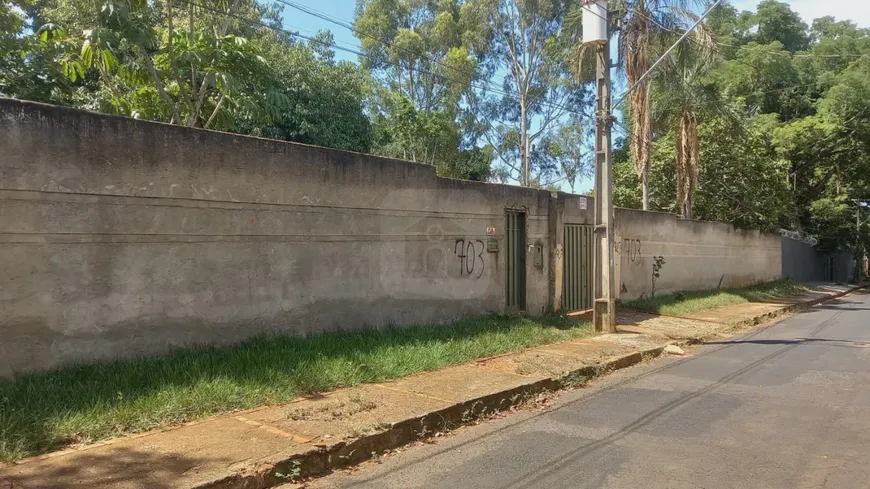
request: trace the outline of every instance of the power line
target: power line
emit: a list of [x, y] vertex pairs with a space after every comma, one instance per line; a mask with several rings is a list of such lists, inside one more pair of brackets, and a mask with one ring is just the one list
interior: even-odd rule
[[[388, 47], [394, 47], [392, 42], [354, 27], [350, 22], [327, 14], [307, 6], [302, 5], [290, 0], [274, 0], [282, 4], [347, 29], [354, 33], [368, 38]], [[571, 101], [567, 100], [561, 105], [556, 105], [545, 102], [536, 102], [540, 105], [548, 107], [589, 118], [594, 120], [594, 115], [588, 115], [567, 109]], [[464, 75], [466, 74], [451, 66], [445, 65], [437, 60], [407, 49], [399, 48], [408, 53], [422, 58], [434, 64], [456, 71]], [[518, 96], [518, 94], [510, 94], [503, 91], [490, 88], [494, 92], [502, 94], [506, 96]], [[505, 85], [505, 77], [502, 77], [498, 80], [503, 87]], [[487, 87], [491, 87], [491, 82], [484, 82]], [[360, 54], [361, 56], [371, 59], [371, 57], [366, 55]]]
[[[363, 58], [372, 59], [372, 57], [358, 50], [340, 46], [309, 36], [304, 35], [300, 33], [273, 26], [260, 21], [241, 16], [230, 12], [218, 10], [190, 0], [177, 0], [186, 4], [190, 4], [211, 12], [221, 15], [225, 15], [250, 24], [254, 24], [258, 26], [316, 43], [326, 47], [333, 48], [356, 55]], [[516, 95], [491, 86], [488, 82], [483, 82], [485, 86], [480, 86], [472, 82], [470, 86], [483, 90], [487, 90], [509, 97]], [[459, 81], [445, 75], [421, 69], [416, 71], [451, 81]], [[402, 66], [396, 63], [384, 61], [385, 64], [401, 68]], [[547, 105], [545, 102], [540, 105]]]
[[[211, 12], [221, 15], [225, 15], [247, 23], [256, 25], [276, 32], [280, 32], [288, 35], [298, 37], [323, 46], [354, 54], [363, 58], [372, 59], [371, 56], [357, 50], [340, 46], [315, 38], [281, 28], [256, 20], [245, 17], [229, 12], [216, 9], [191, 0], [176, 0], [186, 4], [190, 4]], [[492, 92], [497, 93], [509, 98], [518, 103], [517, 94], [512, 93], [493, 87], [490, 82], [483, 81], [481, 86], [474, 82], [469, 83], [471, 87], [481, 90], [488, 90]], [[595, 121], [594, 115], [567, 109], [569, 102], [559, 105], [540, 101], [535, 103], [537, 105], [554, 108], [584, 118]], [[451, 81], [459, 81], [445, 75], [425, 70], [416, 70], [419, 72]], [[392, 62], [385, 61], [383, 63], [402, 68], [401, 65]]]
[[[440, 66], [454, 71], [463, 75], [469, 74], [453, 66], [446, 65], [435, 59], [421, 54], [417, 52], [394, 45], [391, 41], [361, 30], [353, 26], [349, 21], [332, 16], [312, 8], [297, 3], [290, 0], [275, 0], [277, 2], [307, 14], [321, 19], [349, 30], [355, 34], [371, 39], [387, 47], [394, 47], [408, 53]], [[500, 82], [504, 84], [505, 79], [501, 78]]]
[[[289, 28], [293, 32], [306, 32], [312, 35], [315, 35], [319, 32], [313, 31], [309, 28], [301, 28], [297, 26], [284, 23], [285, 26]], [[339, 43], [345, 45], [343, 46], [348, 46], [347, 50], [351, 50], [355, 47], [351, 44], [344, 41], [338, 41], [333, 38], [334, 47], [338, 48]], [[302, 38], [302, 33], [298, 35]]]
[[[771, 51], [769, 54], [801, 58], [840, 58], [863, 57], [865, 54], [843, 54], [829, 55], [809, 53], [792, 53], [776, 51]], [[664, 25], [653, 17], [645, 14], [636, 8], [632, 8], [633, 13], [645, 18], [658, 26], [658, 27], [676, 34], [682, 34], [677, 28], [671, 28]], [[739, 49], [744, 46], [740, 46], [716, 41], [715, 43], [718, 45], [735, 49]], [[702, 47], [705, 47], [690, 37], [689, 40]]]
[[668, 48], [662, 56], [658, 58], [648, 70], [639, 77], [633, 85], [626, 90], [618, 101], [611, 107], [614, 109], [624, 102], [630, 92], [636, 88], [656, 67], [664, 59], [707, 17], [715, 7], [719, 5], [724, 0], [716, 0], [700, 18], [694, 23], [692, 27], [685, 32], [672, 46]]

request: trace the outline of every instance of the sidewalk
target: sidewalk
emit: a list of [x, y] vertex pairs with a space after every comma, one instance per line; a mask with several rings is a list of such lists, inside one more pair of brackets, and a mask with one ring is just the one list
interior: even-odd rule
[[270, 406], [210, 419], [163, 431], [151, 432], [28, 459], [0, 468], [0, 489], [90, 487], [111, 489], [216, 488], [261, 488], [279, 484], [297, 476], [313, 475], [366, 460], [371, 455], [450, 428], [482, 415], [507, 408], [540, 391], [556, 389], [568, 382], [591, 378], [612, 369], [623, 368], [660, 354], [668, 343], [694, 342], [725, 335], [799, 307], [805, 307], [854, 290], [843, 286], [823, 286], [801, 296], [760, 303], [739, 304], [677, 318], [632, 311], [618, 313], [619, 333], [554, 344], [406, 377], [388, 383], [363, 385], [299, 400], [280, 406]]

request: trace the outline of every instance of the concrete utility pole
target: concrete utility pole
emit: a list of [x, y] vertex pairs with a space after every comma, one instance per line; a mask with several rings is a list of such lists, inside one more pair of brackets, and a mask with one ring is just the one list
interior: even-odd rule
[[612, 122], [611, 105], [610, 54], [608, 42], [598, 47], [596, 87], [597, 85], [595, 160], [595, 191], [594, 195], [595, 209], [594, 226], [595, 234], [595, 284], [593, 322], [596, 331], [616, 332], [615, 311], [615, 284], [613, 212], [613, 189], [611, 155], [612, 146], [611, 135]]
[[611, 109], [610, 49], [609, 14], [606, 0], [583, 0], [583, 20], [584, 44], [595, 46], [597, 63], [596, 88], [596, 109], [594, 213], [593, 324], [596, 331], [616, 333], [615, 310], [614, 232], [613, 227], [614, 216], [612, 195], [613, 191], [611, 159], [612, 144], [611, 139], [612, 118]]
[[868, 221], [861, 222], [861, 218], [862, 200], [858, 199], [852, 199], [856, 206], [856, 243], [854, 252], [855, 266], [855, 270], [854, 277], [857, 283], [860, 283], [863, 279], [864, 264], [863, 255], [863, 250], [861, 244], [861, 225]]

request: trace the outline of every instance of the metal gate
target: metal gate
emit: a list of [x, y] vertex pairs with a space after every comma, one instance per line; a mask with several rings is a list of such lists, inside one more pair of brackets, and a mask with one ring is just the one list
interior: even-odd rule
[[587, 225], [567, 224], [564, 227], [564, 244], [562, 308], [564, 312], [592, 309], [592, 296], [593, 248], [593, 233], [592, 226]]
[[507, 211], [505, 223], [506, 259], [505, 277], [506, 291], [506, 309], [525, 310], [526, 286], [525, 247], [526, 243], [525, 226], [525, 216], [524, 212]]

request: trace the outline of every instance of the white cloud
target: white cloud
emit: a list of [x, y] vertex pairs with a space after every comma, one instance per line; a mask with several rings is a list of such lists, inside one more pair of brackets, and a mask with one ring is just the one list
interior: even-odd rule
[[[794, 11], [799, 13], [804, 21], [810, 26], [814, 19], [830, 15], [839, 20], [851, 20], [861, 27], [870, 27], [870, 2], [863, 0], [783, 0], [790, 5]], [[740, 10], [755, 10], [760, 0], [735, 0], [731, 3]]]

